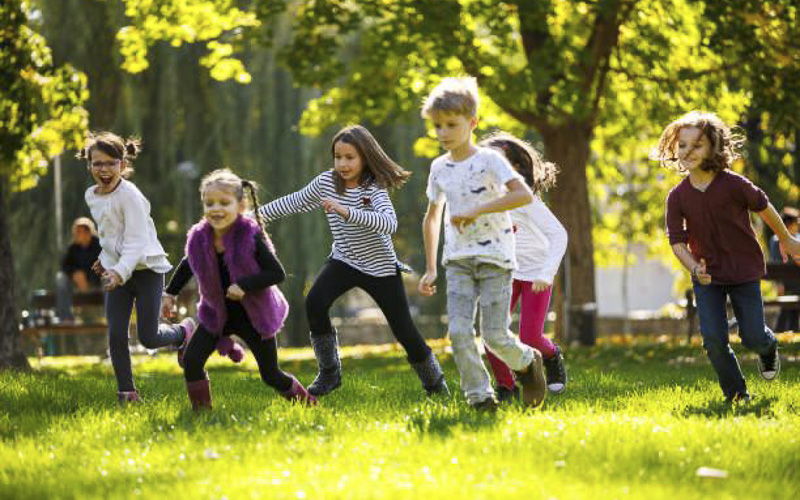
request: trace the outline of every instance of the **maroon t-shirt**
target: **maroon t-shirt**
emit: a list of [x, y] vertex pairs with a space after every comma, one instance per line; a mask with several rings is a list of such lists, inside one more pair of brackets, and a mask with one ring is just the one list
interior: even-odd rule
[[670, 244], [687, 243], [696, 260], [705, 259], [707, 270], [715, 284], [738, 284], [761, 279], [765, 273], [765, 263], [763, 254], [751, 224], [749, 212], [760, 212], [767, 208], [769, 201], [765, 193], [746, 178], [729, 170], [723, 170], [716, 175], [704, 192], [694, 188], [687, 177], [671, 190], [667, 198], [666, 225]]

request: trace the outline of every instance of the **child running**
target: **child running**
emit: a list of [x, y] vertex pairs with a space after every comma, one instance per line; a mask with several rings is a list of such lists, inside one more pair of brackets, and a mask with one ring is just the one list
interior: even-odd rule
[[219, 169], [208, 174], [201, 182], [200, 191], [205, 219], [194, 225], [188, 234], [184, 257], [178, 266], [166, 290], [164, 301], [165, 314], [173, 309], [176, 297], [192, 276], [197, 277], [200, 295], [198, 314], [200, 324], [190, 338], [182, 356], [182, 361], [188, 394], [193, 410], [210, 409], [212, 404], [209, 378], [203, 366], [222, 340], [234, 333], [246, 343], [256, 359], [262, 380], [288, 400], [314, 404], [315, 400], [295, 377], [282, 371], [278, 365], [276, 333], [282, 326], [288, 313], [288, 304], [276, 285], [284, 280], [285, 273], [275, 254], [271, 241], [260, 224], [243, 214], [247, 204], [245, 197], [246, 190], [253, 207], [257, 207], [256, 186], [251, 181], [243, 180], [228, 169]]
[[[561, 348], [544, 336], [544, 327], [550, 300], [553, 282], [566, 249], [568, 238], [563, 226], [538, 196], [555, 184], [558, 169], [555, 164], [544, 161], [540, 155], [530, 144], [507, 133], [499, 132], [484, 138], [478, 145], [493, 148], [503, 153], [516, 172], [520, 174], [534, 193], [533, 202], [510, 211], [515, 232], [517, 267], [514, 271], [510, 308], [511, 312], [520, 303], [519, 337], [522, 342], [542, 352], [548, 391], [559, 394], [565, 390], [567, 378]], [[512, 400], [518, 391], [515, 385], [512, 371], [487, 348], [487, 356], [497, 383], [497, 395], [500, 402]]]
[[498, 357], [517, 372], [517, 379], [522, 387], [522, 399], [528, 406], [539, 406], [544, 400], [546, 389], [541, 352], [522, 343], [509, 332], [512, 272], [516, 265], [513, 230], [508, 211], [532, 202], [533, 196], [520, 174], [516, 173], [502, 154], [492, 148], [476, 147], [472, 142], [472, 133], [477, 125], [478, 91], [474, 78], [445, 78], [429, 95], [423, 104], [422, 115], [432, 121], [440, 144], [448, 152], [433, 161], [426, 191], [429, 202], [423, 225], [426, 260], [426, 271], [419, 283], [419, 292], [428, 296], [436, 292], [438, 241], [445, 204], [445, 241], [442, 262], [446, 269], [448, 329], [463, 391], [469, 404], [479, 410], [495, 411], [497, 402], [491, 381], [475, 342], [474, 328], [476, 305], [480, 302], [482, 339]]
[[89, 161], [89, 170], [95, 182], [85, 193], [85, 199], [98, 228], [101, 250], [99, 257], [92, 268], [101, 278], [105, 292], [105, 313], [108, 325], [110, 355], [118, 387], [118, 399], [120, 403], [140, 401], [139, 394], [134, 384], [128, 341], [128, 329], [135, 301], [138, 339], [145, 348], [152, 349], [167, 346], [180, 346], [193, 327], [192, 319], [185, 320], [179, 325], [159, 324], [164, 274], [171, 269], [166, 253], [158, 240], [156, 230], [150, 214], [150, 203], [133, 183], [125, 179], [132, 171], [130, 164], [140, 151], [140, 142], [134, 139], [125, 140], [109, 131], [89, 135], [84, 148], [78, 153], [78, 157]]
[[653, 157], [663, 165], [688, 174], [668, 195], [666, 203], [666, 226], [672, 250], [679, 260], [691, 273], [704, 348], [718, 377], [721, 389], [728, 402], [749, 402], [751, 398], [743, 375], [729, 341], [726, 298], [730, 300], [738, 325], [742, 344], [758, 354], [760, 375], [766, 380], [776, 379], [780, 369], [777, 339], [765, 324], [760, 282], [765, 273], [764, 257], [749, 218], [750, 212], [756, 212], [770, 227], [778, 237], [783, 258], [800, 253], [800, 241], [790, 234], [765, 193], [746, 178], [730, 170], [743, 142], [719, 117], [712, 113], [693, 111], [670, 123], [663, 132]]
[[449, 394], [442, 370], [435, 356], [420, 334], [412, 319], [391, 235], [397, 230], [397, 218], [387, 190], [402, 186], [410, 174], [392, 160], [366, 128], [356, 125], [343, 128], [333, 138], [331, 150], [334, 168], [321, 173], [302, 189], [262, 206], [258, 212], [269, 222], [288, 215], [323, 208], [333, 237], [332, 250], [327, 262], [317, 276], [306, 298], [306, 311], [311, 333], [311, 342], [319, 367], [319, 373], [308, 389], [315, 396], [326, 395], [340, 386], [342, 377], [337, 335], [329, 316], [329, 309], [336, 299], [354, 287], [360, 288], [370, 295], [384, 314], [394, 336], [406, 351], [408, 361], [414, 369], [428, 394]]

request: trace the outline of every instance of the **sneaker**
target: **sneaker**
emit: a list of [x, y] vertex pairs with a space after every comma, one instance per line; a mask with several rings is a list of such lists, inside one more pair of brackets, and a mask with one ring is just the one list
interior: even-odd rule
[[563, 354], [561, 348], [556, 345], [556, 352], [552, 357], [543, 360], [548, 391], [556, 394], [564, 392], [566, 387], [567, 377], [565, 367]]
[[536, 407], [540, 406], [543, 402], [547, 391], [547, 387], [542, 356], [540, 352], [536, 349], [532, 349], [534, 354], [533, 361], [522, 371], [515, 371], [516, 380], [521, 386], [522, 400], [527, 406]]
[[760, 374], [763, 379], [770, 381], [776, 379], [780, 371], [780, 359], [777, 346], [776, 344], [773, 350], [765, 355], [760, 355], [758, 358], [758, 365]]
[[470, 406], [478, 412], [487, 412], [494, 413], [498, 408], [498, 400], [493, 396], [491, 396]]
[[183, 357], [187, 346], [190, 340], [196, 329], [196, 323], [192, 317], [187, 317], [180, 322], [179, 325], [183, 330], [185, 335], [183, 341], [178, 348], [177, 353], [177, 360], [180, 367], [183, 368]]
[[515, 385], [512, 389], [504, 386], [497, 386], [495, 390], [497, 397], [497, 399], [500, 404], [506, 403], [510, 403], [520, 400], [520, 392], [519, 387]]
[[742, 392], [738, 392], [731, 396], [726, 398], [726, 403], [733, 404], [745, 404], [750, 403], [752, 398], [749, 392], [746, 391]]

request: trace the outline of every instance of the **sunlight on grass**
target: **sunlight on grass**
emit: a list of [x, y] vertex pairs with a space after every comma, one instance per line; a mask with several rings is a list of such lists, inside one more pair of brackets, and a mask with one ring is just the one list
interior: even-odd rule
[[[44, 358], [32, 373], [0, 372], [0, 498], [375, 498], [542, 498], [740, 498], [753, 494], [768, 498], [797, 498], [800, 481], [800, 344], [783, 344], [781, 379], [769, 384], [757, 378], [754, 358], [736, 347], [755, 399], [749, 406], [726, 406], [701, 348], [675, 343], [640, 341], [567, 349], [570, 384], [566, 394], [549, 397], [540, 411], [528, 411], [514, 404], [493, 415], [475, 413], [459, 394], [450, 400], [428, 400], [397, 346], [344, 347], [344, 385], [313, 409], [289, 404], [260, 381], [251, 354], [241, 366], [214, 355], [209, 365], [215, 408], [199, 416], [190, 411], [181, 375], [172, 355], [136, 357], [134, 371], [145, 404], [117, 407], [111, 367], [95, 358]], [[282, 366], [307, 383], [317, 370], [310, 349], [281, 349]], [[457, 374], [445, 341], [435, 343], [453, 391], [457, 393]]]

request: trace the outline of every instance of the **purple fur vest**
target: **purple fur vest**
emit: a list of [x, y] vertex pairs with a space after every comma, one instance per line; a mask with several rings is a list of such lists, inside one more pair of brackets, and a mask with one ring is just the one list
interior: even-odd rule
[[[213, 237], [213, 229], [207, 221], [203, 220], [192, 227], [188, 234], [185, 251], [191, 269], [198, 281], [200, 296], [198, 308], [199, 321], [208, 331], [216, 335], [221, 335], [227, 320], [227, 312]], [[239, 278], [259, 273], [260, 268], [255, 258], [255, 236], [261, 233], [269, 249], [274, 251], [271, 241], [262, 233], [258, 223], [240, 214], [223, 238], [223, 243], [225, 248], [224, 261], [230, 274], [231, 283], [235, 283]], [[241, 302], [255, 330], [265, 339], [272, 338], [283, 325], [288, 313], [288, 303], [276, 285], [264, 289], [246, 293]]]

